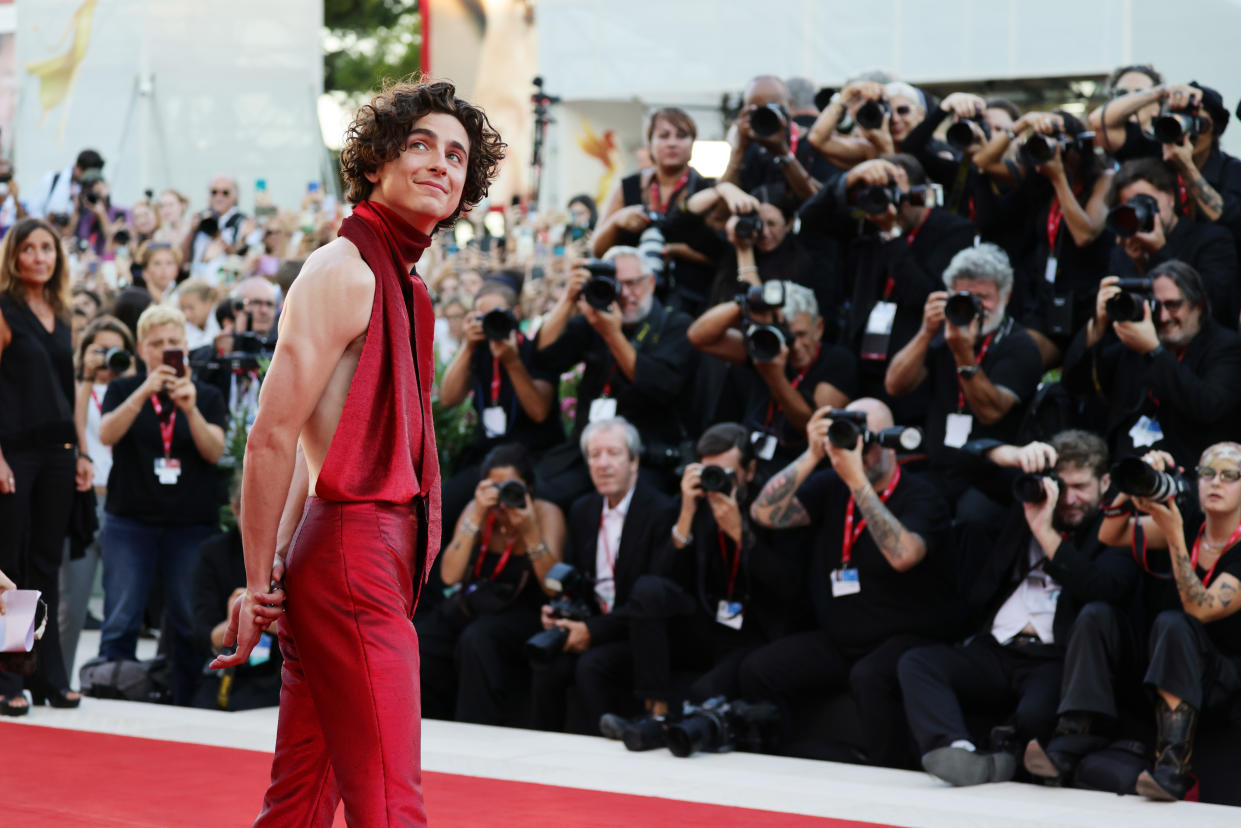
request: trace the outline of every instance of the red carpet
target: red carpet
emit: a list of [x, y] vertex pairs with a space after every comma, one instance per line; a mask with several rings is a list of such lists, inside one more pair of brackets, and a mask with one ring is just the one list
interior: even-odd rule
[[[0, 724], [0, 790], [4, 791], [0, 822], [7, 828], [78, 826], [247, 826], [255, 816], [266, 784], [271, 756], [258, 752], [16, 724]], [[428, 772], [423, 782], [431, 825], [464, 828], [500, 826], [562, 826], [566, 828], [647, 825], [788, 828], [873, 826], [867, 823], [701, 804], [665, 799]], [[337, 825], [344, 825], [342, 811], [338, 811]]]

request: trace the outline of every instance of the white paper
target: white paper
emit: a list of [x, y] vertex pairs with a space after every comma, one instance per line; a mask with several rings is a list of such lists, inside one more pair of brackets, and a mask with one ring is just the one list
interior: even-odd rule
[[35, 639], [35, 617], [38, 603], [41, 593], [37, 590], [19, 590], [8, 591], [0, 595], [0, 601], [5, 601], [6, 615], [0, 615], [0, 652], [29, 652], [33, 647]]
[[589, 422], [592, 423], [613, 418], [616, 416], [617, 402], [615, 398], [607, 397], [600, 397], [591, 401], [589, 416]]
[[777, 445], [777, 441], [775, 436], [761, 432], [754, 432], [751, 437], [752, 443], [755, 447], [755, 454], [761, 460], [768, 461], [773, 459]]
[[1054, 284], [1056, 280], [1058, 262], [1055, 256], [1049, 256], [1046, 263], [1045, 274], [1045, 281], [1051, 284]]
[[732, 602], [722, 599], [718, 603], [716, 621], [725, 626], [738, 630], [742, 629], [743, 621], [743, 608], [741, 603], [737, 602]]
[[884, 301], [879, 301], [874, 306], [869, 316], [865, 330], [866, 333], [885, 335], [890, 335], [892, 330], [897, 306], [894, 302]]
[[1132, 440], [1135, 448], [1141, 448], [1152, 445], [1163, 439], [1164, 435], [1160, 424], [1143, 414], [1128, 433]]
[[944, 445], [949, 447], [960, 448], [968, 441], [972, 427], [972, 415], [956, 413], [947, 414]]
[[486, 437], [491, 438], [503, 436], [507, 430], [507, 419], [505, 410], [499, 406], [491, 406], [484, 409], [482, 413], [482, 423], [484, 427]]

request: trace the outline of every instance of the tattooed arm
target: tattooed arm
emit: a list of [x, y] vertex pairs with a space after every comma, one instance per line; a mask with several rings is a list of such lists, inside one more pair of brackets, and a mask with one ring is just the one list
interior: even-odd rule
[[926, 556], [926, 544], [920, 536], [905, 529], [899, 520], [890, 512], [869, 483], [852, 490], [853, 499], [866, 522], [866, 529], [890, 565], [898, 572], [908, 571]]
[[1182, 539], [1176, 537], [1170, 546], [1174, 576], [1181, 601], [1186, 613], [1204, 623], [1209, 623], [1228, 617], [1241, 608], [1241, 584], [1236, 577], [1228, 573], [1220, 574], [1208, 590], [1195, 572]]
[[1182, 171], [1182, 177], [1185, 183], [1187, 194], [1194, 200], [1204, 220], [1211, 221], [1217, 221], [1221, 216], [1223, 209], [1223, 199], [1219, 192], [1209, 184], [1195, 165], [1190, 163], [1186, 169]]
[[810, 525], [810, 517], [803, 505], [796, 497], [796, 492], [814, 470], [819, 462], [809, 450], [768, 481], [750, 507], [751, 518], [762, 526], [775, 529], [785, 529]]

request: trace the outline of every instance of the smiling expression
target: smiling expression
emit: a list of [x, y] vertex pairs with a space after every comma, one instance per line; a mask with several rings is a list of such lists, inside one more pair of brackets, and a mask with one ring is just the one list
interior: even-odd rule
[[428, 233], [441, 221], [453, 215], [460, 205], [467, 172], [469, 152], [469, 139], [463, 126], [453, 115], [433, 111], [414, 122], [404, 148], [397, 158], [382, 165], [376, 171], [367, 173], [366, 177], [374, 186], [370, 198], [394, 210], [418, 229]]

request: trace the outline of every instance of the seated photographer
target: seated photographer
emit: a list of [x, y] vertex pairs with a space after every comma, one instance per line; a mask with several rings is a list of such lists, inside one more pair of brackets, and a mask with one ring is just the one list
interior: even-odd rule
[[201, 673], [201, 664], [194, 646], [193, 575], [201, 543], [216, 533], [218, 521], [217, 474], [215, 466], [224, 452], [227, 412], [222, 396], [210, 386], [193, 379], [185, 361], [185, 319], [178, 309], [152, 304], [139, 318], [136, 331], [139, 356], [148, 369], [145, 375], [119, 377], [109, 384], [103, 403], [98, 439], [113, 449], [113, 460], [100, 539], [103, 564], [104, 614], [99, 656], [111, 660], [134, 660], [138, 633], [153, 579], [158, 571], [163, 583], [165, 602], [164, 628], [173, 667], [173, 703], [190, 705]]
[[473, 498], [460, 515], [440, 561], [442, 582], [456, 591], [428, 613], [415, 617], [422, 661], [422, 712], [429, 717], [496, 725], [517, 724], [521, 718], [519, 690], [529, 683], [529, 669], [522, 644], [540, 628], [540, 607], [544, 602], [543, 577], [562, 557], [566, 533], [563, 513], [549, 501], [535, 498], [533, 463], [528, 449], [519, 442], [496, 445], [482, 461]]
[[1006, 254], [994, 244], [986, 243], [957, 252], [943, 273], [943, 284], [950, 290], [931, 293], [926, 300], [922, 325], [915, 337], [890, 361], [885, 381], [887, 392], [896, 399], [924, 387], [930, 400], [925, 410], [926, 443], [935, 480], [959, 516], [979, 520], [995, 510], [994, 487], [988, 483], [994, 471], [960, 451], [969, 439], [988, 438], [1014, 442], [1027, 406], [1035, 393], [1041, 373], [1041, 359], [1032, 337], [1006, 313], [1014, 276]]
[[660, 292], [674, 307], [696, 316], [705, 305], [715, 269], [715, 261], [723, 251], [719, 239], [700, 217], [701, 211], [686, 210], [688, 201], [693, 195], [714, 185], [714, 180], [700, 175], [689, 163], [698, 128], [689, 114], [678, 108], [665, 108], [654, 111], [646, 128], [647, 148], [654, 166], [624, 178], [608, 197], [591, 241], [592, 254], [601, 256], [614, 246], [621, 245], [647, 250], [647, 245], [663, 258]]
[[1126, 284], [1113, 275], [1101, 280], [1094, 317], [1076, 337], [1066, 353], [1062, 376], [1064, 387], [1079, 398], [1097, 400], [1107, 411], [1103, 433], [1115, 458], [1144, 453], [1150, 447], [1166, 450], [1183, 465], [1190, 465], [1207, 445], [1236, 436], [1241, 407], [1241, 337], [1212, 318], [1210, 301], [1197, 271], [1186, 263], [1171, 260], [1155, 267], [1147, 275], [1149, 282]]
[[[640, 432], [647, 452], [643, 478], [665, 492], [675, 485], [668, 471], [679, 462], [683, 425], [672, 406], [682, 397], [692, 352], [685, 333], [692, 319], [682, 312], [665, 308], [655, 298], [655, 276], [634, 247], [613, 247], [605, 256], [598, 276], [580, 265], [571, 271], [562, 295], [539, 329], [534, 367], [555, 377], [582, 363], [585, 367], [578, 389], [575, 425], [569, 442], [545, 454], [539, 469], [542, 495], [565, 509], [590, 488], [590, 478], [577, 445], [588, 423], [621, 415]], [[603, 274], [610, 264], [613, 275]]]
[[711, 308], [689, 327], [689, 342], [696, 348], [735, 366], [728, 374], [713, 419], [742, 423], [749, 431], [759, 465], [769, 471], [780, 470], [806, 449], [805, 427], [815, 409], [845, 407], [856, 391], [856, 362], [847, 349], [822, 342], [824, 324], [812, 291], [788, 281], [774, 281], [750, 289], [732, 301]]
[[1238, 309], [1241, 305], [1241, 280], [1235, 240], [1223, 226], [1181, 215], [1177, 209], [1178, 177], [1170, 166], [1158, 159], [1144, 158], [1127, 162], [1115, 173], [1109, 198], [1108, 226], [1117, 234], [1117, 244], [1112, 251], [1107, 272], [1118, 276], [1150, 278], [1151, 271], [1162, 263], [1176, 259], [1190, 265], [1200, 274], [1206, 288], [1214, 318], [1234, 332], [1238, 327]]
[[[974, 244], [976, 230], [970, 222], [928, 201], [928, 182], [920, 164], [910, 156], [895, 155], [864, 162], [819, 191], [801, 210], [802, 233], [827, 233], [850, 247], [842, 273], [854, 273], [852, 284], [842, 288], [851, 297], [842, 344], [859, 358], [859, 394], [883, 399], [891, 405], [898, 421], [921, 419], [927, 398], [917, 395], [892, 403], [883, 386], [889, 360], [918, 332], [926, 297], [941, 284], [940, 277], [955, 253]], [[858, 207], [863, 218], [859, 235]]]
[[[725, 422], [710, 426], [695, 445], [698, 462], [688, 464], [682, 476], [679, 514], [667, 540], [662, 544], [668, 576], [644, 575], [637, 582], [630, 596], [629, 639], [632, 647], [635, 696], [644, 700], [646, 713], [635, 721], [613, 714], [605, 715], [599, 726], [605, 736], [624, 739], [633, 751], [664, 746], [661, 720], [685, 698], [698, 704], [714, 696], [738, 698], [737, 667], [747, 652], [788, 630], [787, 617], [799, 576], [771, 550], [767, 531], [753, 526], [747, 512], [753, 496], [756, 462], [748, 430], [740, 424]], [[692, 681], [681, 682], [687, 672], [693, 675]]]
[[672, 521], [670, 500], [639, 478], [642, 441], [636, 428], [620, 416], [591, 423], [583, 430], [579, 443], [595, 490], [574, 501], [569, 517], [564, 559], [594, 590], [585, 598], [593, 614], [583, 619], [562, 617], [549, 606], [542, 607], [543, 630], [559, 629], [564, 632], [532, 655], [531, 727], [559, 731], [566, 727], [566, 689], [576, 683], [585, 707], [585, 720], [569, 725], [593, 734], [606, 711], [628, 712], [636, 702], [624, 688], [632, 686], [628, 605], [636, 582], [643, 574], [656, 573], [657, 554]]
[[477, 488], [481, 459], [500, 443], [519, 443], [535, 455], [564, 441], [558, 402], [559, 375], [534, 367], [535, 343], [519, 332], [521, 310], [517, 303], [518, 292], [501, 273], [486, 279], [475, 297], [474, 310], [467, 315], [461, 347], [440, 378], [440, 405], [450, 408], [460, 405], [473, 390], [472, 405], [478, 421], [474, 442], [463, 449], [456, 459], [455, 473], [443, 483], [443, 520], [453, 524]]
[[[799, 459], [769, 481], [749, 509], [755, 523], [773, 529], [813, 526], [813, 541], [806, 545], [806, 579], [819, 628], [776, 640], [749, 654], [741, 664], [739, 679], [746, 700], [779, 702], [786, 712], [795, 699], [816, 698], [847, 688], [856, 703], [871, 763], [907, 767], [910, 752], [897, 679], [897, 660], [910, 648], [952, 639], [957, 634], [961, 621], [944, 543], [950, 517], [945, 503], [931, 483], [914, 472], [902, 470], [890, 442], [893, 420], [888, 407], [878, 400], [862, 398], [841, 412], [820, 408], [807, 425], [809, 448]], [[826, 457], [833, 468], [815, 470]]]
[[[867, 80], [849, 82], [839, 93], [835, 94], [810, 131], [809, 142], [837, 168], [847, 170], [865, 161], [895, 153], [905, 153], [904, 141], [923, 120], [927, 110], [925, 93], [905, 82], [893, 81], [883, 84]], [[848, 134], [840, 133], [837, 128], [848, 114], [853, 126]], [[935, 151], [947, 150], [946, 146], [935, 140]]]
[[[224, 649], [230, 620], [233, 616], [234, 603], [244, 595], [246, 580], [244, 554], [239, 522], [241, 476], [237, 473], [230, 482], [230, 507], [236, 522], [227, 532], [205, 541], [199, 549], [193, 584], [194, 603], [195, 643], [200, 657], [209, 661]], [[236, 711], [279, 706], [283, 658], [278, 642], [279, 620], [263, 631], [247, 663], [221, 671], [205, 671], [194, 698], [193, 706], [206, 709]]]
[[[1013, 749], [1051, 732], [1055, 720], [1065, 649], [1073, 623], [1084, 605], [1095, 600], [1123, 606], [1131, 595], [1137, 573], [1126, 549], [1106, 547], [1099, 542], [1100, 504], [1109, 485], [1106, 445], [1094, 434], [1076, 430], [1060, 432], [1048, 444], [1035, 442], [1022, 447], [979, 441], [986, 457], [999, 466], [1023, 472], [1012, 483], [1017, 501], [1000, 531], [979, 539], [980, 553], [961, 563], [973, 572], [966, 598], [971, 611], [973, 634], [960, 644], [923, 647], [904, 654], [898, 668], [907, 717], [922, 757], [922, 765], [929, 773], [955, 786], [1005, 781], [1013, 777], [1018, 761]], [[974, 746], [965, 718], [965, 707], [981, 707], [1011, 716], [1017, 742], [1011, 745]]]
[[[1241, 587], [1241, 444], [1225, 442], [1209, 446], [1200, 456], [1196, 470], [1199, 511], [1191, 506], [1192, 499], [1178, 497], [1175, 461], [1166, 452], [1152, 451], [1143, 458], [1150, 467], [1120, 489], [1132, 492], [1118, 497], [1115, 507], [1131, 502], [1138, 514], [1121, 508], [1100, 526], [1100, 541], [1115, 546], [1132, 545], [1146, 560], [1146, 551], [1167, 549], [1179, 602], [1157, 614], [1150, 632], [1143, 683], [1154, 700], [1156, 732], [1154, 769], [1140, 773], [1135, 792], [1159, 800], [1183, 799], [1195, 782], [1189, 763], [1201, 714], [1228, 710], [1241, 691], [1241, 602], [1234, 600]], [[1091, 641], [1080, 641], [1075, 630], [1069, 654], [1056, 738], [1046, 745], [1031, 744], [1026, 755], [1027, 766], [1037, 777], [1060, 778], [1071, 772], [1092, 740], [1079, 738], [1108, 732], [1116, 718], [1115, 666], [1143, 651], [1120, 623], [1098, 625]], [[1079, 736], [1076, 742], [1062, 737]]]

